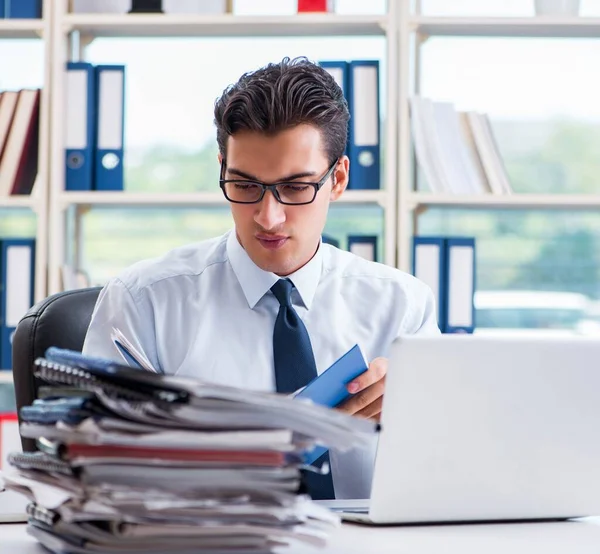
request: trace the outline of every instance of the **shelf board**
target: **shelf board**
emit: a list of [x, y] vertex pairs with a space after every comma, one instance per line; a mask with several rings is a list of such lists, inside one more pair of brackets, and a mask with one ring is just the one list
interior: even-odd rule
[[414, 16], [411, 20], [411, 26], [414, 31], [426, 36], [483, 37], [521, 37], [544, 38], [600, 38], [600, 18], [582, 17], [546, 17], [492, 18], [469, 18]]
[[0, 370], [0, 384], [5, 383], [13, 383], [13, 375], [11, 370]]
[[149, 193], [89, 191], [82, 192], [62, 192], [60, 198], [62, 205], [66, 207], [70, 205], [89, 206], [135, 207], [196, 207], [210, 205], [225, 205], [226, 201], [221, 192], [167, 193]]
[[472, 195], [462, 195], [423, 193], [414, 192], [409, 197], [409, 202], [412, 208], [426, 206], [449, 206], [459, 208], [500, 209], [512, 208], [517, 209], [596, 209], [600, 208], [600, 194], [568, 194], [562, 195], [530, 194], [494, 195], [490, 194]]
[[68, 31], [80, 31], [83, 35], [93, 37], [248, 37], [271, 36], [333, 36], [384, 35], [386, 26], [386, 16], [362, 16], [331, 14], [302, 14], [286, 16], [237, 16], [230, 14], [214, 15], [122, 14], [68, 14], [63, 17], [63, 30]]
[[44, 20], [40, 19], [0, 19], [0, 39], [11, 38], [23, 38], [28, 39], [35, 38], [39, 38], [44, 30], [45, 24]]
[[[60, 201], [63, 207], [67, 207], [71, 205], [86, 206], [137, 207], [180, 207], [195, 208], [209, 206], [223, 206], [228, 204], [221, 192], [169, 193], [146, 193], [85, 191], [87, 192], [63, 192], [60, 196]], [[367, 204], [372, 203], [385, 205], [387, 197], [386, 192], [381, 190], [346, 190], [336, 204]]]
[[29, 208], [33, 209], [36, 203], [35, 199], [29, 195], [13, 195], [11, 196], [0, 196], [0, 209], [11, 208]]
[[386, 190], [376, 189], [365, 189], [363, 190], [346, 190], [342, 195], [335, 203], [340, 204], [378, 204], [383, 207], [387, 205], [389, 196]]

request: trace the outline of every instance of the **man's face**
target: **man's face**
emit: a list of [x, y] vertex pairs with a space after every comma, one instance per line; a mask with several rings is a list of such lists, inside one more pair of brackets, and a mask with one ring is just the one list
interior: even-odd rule
[[[337, 165], [332, 175], [318, 192], [314, 202], [304, 205], [285, 205], [278, 202], [270, 190], [266, 192], [261, 202], [254, 204], [230, 204], [238, 240], [255, 264], [262, 269], [283, 276], [291, 274], [307, 263], [315, 254], [326, 219], [330, 200], [336, 200], [347, 186], [349, 161], [344, 156]], [[238, 179], [255, 180], [268, 184], [293, 181], [318, 182], [327, 172], [330, 166], [323, 147], [320, 130], [312, 126], [300, 125], [272, 136], [254, 132], [240, 132], [228, 138], [225, 179]]]

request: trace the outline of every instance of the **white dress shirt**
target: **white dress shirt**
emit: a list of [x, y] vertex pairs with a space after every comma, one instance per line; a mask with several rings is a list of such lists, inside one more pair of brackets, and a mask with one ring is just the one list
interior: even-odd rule
[[[143, 351], [153, 366], [166, 373], [192, 377], [215, 383], [262, 391], [274, 391], [273, 330], [280, 304], [269, 289], [280, 277], [256, 266], [238, 242], [235, 232], [231, 231], [224, 236], [176, 249], [157, 259], [137, 263], [109, 282], [100, 294], [85, 341], [83, 352], [124, 362], [110, 337], [112, 326], [120, 329], [136, 348]], [[350, 253], [322, 243], [312, 260], [289, 277], [296, 287], [292, 295], [292, 304], [308, 329], [319, 375], [358, 342], [367, 362], [379, 356], [387, 356], [390, 345], [399, 334], [438, 333], [433, 294], [425, 284], [408, 274], [386, 265], [370, 262]], [[332, 450], [330, 457], [336, 498], [369, 498], [376, 443], [372, 447], [343, 453]]]

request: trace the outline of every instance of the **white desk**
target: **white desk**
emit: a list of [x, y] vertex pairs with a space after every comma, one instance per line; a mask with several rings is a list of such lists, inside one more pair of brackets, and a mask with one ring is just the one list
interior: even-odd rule
[[[306, 547], [285, 551], [291, 554], [309, 553], [336, 554], [428, 554], [596, 554], [600, 551], [600, 519], [590, 519], [573, 522], [514, 524], [403, 527], [370, 528], [363, 526], [347, 524], [332, 534], [328, 546], [321, 551]], [[0, 554], [48, 554], [45, 550], [25, 533], [25, 524], [0, 524]]]

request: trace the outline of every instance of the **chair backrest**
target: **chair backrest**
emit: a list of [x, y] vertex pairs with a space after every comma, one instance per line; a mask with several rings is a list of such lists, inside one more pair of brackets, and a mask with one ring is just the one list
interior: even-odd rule
[[[40, 382], [33, 375], [33, 364], [36, 359], [43, 356], [47, 348], [54, 346], [78, 351], [82, 350], [85, 337], [101, 287], [94, 287], [63, 292], [48, 297], [31, 308], [20, 321], [16, 329], [13, 340], [13, 376], [15, 388], [17, 411], [23, 406], [31, 404], [36, 397]], [[35, 451], [34, 440], [21, 438], [24, 451]]]

